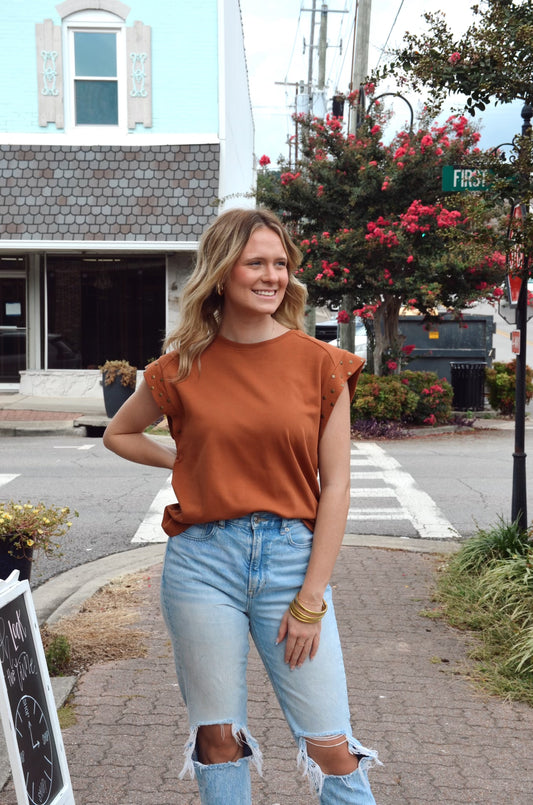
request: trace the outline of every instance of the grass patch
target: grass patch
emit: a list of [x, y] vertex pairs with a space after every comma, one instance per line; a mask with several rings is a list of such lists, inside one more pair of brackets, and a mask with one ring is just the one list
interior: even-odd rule
[[452, 626], [473, 632], [477, 638], [475, 647], [469, 654], [474, 666], [468, 671], [473, 679], [490, 693], [509, 699], [524, 701], [533, 707], [533, 528], [521, 533], [516, 523], [508, 524], [501, 521], [490, 531], [480, 531], [446, 562], [440, 574], [435, 597], [442, 615]]
[[77, 723], [77, 717], [75, 711], [75, 709], [72, 705], [68, 704], [60, 708], [57, 712], [59, 723], [62, 730], [69, 728]]

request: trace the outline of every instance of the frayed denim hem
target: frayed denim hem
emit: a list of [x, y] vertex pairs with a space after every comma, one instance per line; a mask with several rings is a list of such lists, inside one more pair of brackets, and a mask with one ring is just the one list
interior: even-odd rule
[[[232, 736], [239, 745], [247, 744], [251, 754], [250, 759], [261, 777], [263, 773], [262, 768], [263, 760], [261, 751], [257, 742], [251, 735], [247, 727], [230, 722], [216, 722], [222, 726], [231, 723]], [[199, 724], [191, 728], [189, 736], [184, 749], [185, 762], [178, 779], [183, 779], [187, 774], [192, 780], [195, 777], [194, 764], [198, 762], [196, 758], [196, 746], [198, 729], [201, 726], [213, 725], [213, 722], [205, 722], [205, 724]]]
[[[318, 764], [308, 755], [306, 739], [333, 737], [329, 734], [327, 735], [312, 735], [300, 736], [298, 740], [298, 756], [297, 765], [299, 769], [302, 769], [302, 775], [308, 777], [311, 791], [320, 797], [326, 776]], [[346, 735], [346, 739], [350, 753], [359, 757], [358, 767], [365, 773], [374, 765], [383, 765], [378, 757], [377, 751], [365, 748], [352, 736]], [[334, 733], [334, 735], [342, 735], [342, 733]]]

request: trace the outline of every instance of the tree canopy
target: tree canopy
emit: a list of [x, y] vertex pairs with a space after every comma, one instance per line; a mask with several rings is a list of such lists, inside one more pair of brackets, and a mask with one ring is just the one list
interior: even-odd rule
[[355, 134], [346, 134], [340, 118], [328, 116], [325, 120], [300, 117], [300, 160], [294, 168], [281, 161], [279, 172], [263, 169], [259, 176], [257, 201], [277, 211], [296, 237], [305, 255], [299, 276], [307, 285], [314, 304], [351, 299], [350, 308], [339, 313], [339, 321], [348, 321], [354, 312], [373, 316], [375, 337], [374, 370], [378, 373], [400, 369], [404, 345], [397, 326], [401, 308], [415, 309], [430, 317], [439, 309], [460, 311], [482, 297], [498, 296], [504, 273], [504, 257], [498, 249], [499, 235], [492, 208], [480, 194], [460, 194], [446, 198], [441, 189], [441, 166], [468, 164], [479, 157], [479, 135], [464, 116], [453, 116], [441, 125], [424, 115], [414, 131], [402, 130], [386, 145], [382, 131], [388, 116], [375, 101], [370, 114]]
[[477, 111], [483, 111], [490, 101], [508, 103], [518, 99], [533, 105], [533, 7], [530, 0], [484, 0], [472, 7], [475, 19], [462, 36], [455, 37], [446, 22], [444, 12], [426, 13], [427, 30], [420, 34], [406, 33], [403, 46], [392, 52], [389, 64], [380, 71], [378, 78], [393, 74], [417, 89], [424, 88], [432, 90], [427, 101], [433, 111], [440, 109], [445, 98], [452, 93], [460, 93], [465, 96], [465, 107], [473, 115]]

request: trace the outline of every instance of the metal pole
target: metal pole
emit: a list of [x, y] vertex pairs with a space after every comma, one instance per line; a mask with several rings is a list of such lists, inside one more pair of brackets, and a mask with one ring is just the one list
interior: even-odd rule
[[[516, 325], [520, 335], [520, 350], [516, 360], [515, 417], [515, 444], [513, 456], [513, 482], [511, 516], [513, 523], [516, 519], [521, 530], [527, 531], [527, 497], [526, 474], [525, 431], [526, 370], [527, 320], [527, 284], [529, 273], [529, 256], [524, 253], [522, 272], [522, 281], [516, 311]], [[523, 119], [522, 136], [531, 136], [531, 119], [533, 115], [533, 107], [527, 102], [520, 113]], [[523, 210], [523, 220], [528, 210]]]
[[313, 79], [313, 67], [315, 26], [316, 10], [316, 0], [313, 0], [312, 4], [311, 15], [310, 41], [309, 46], [308, 75], [308, 84], [309, 106], [309, 112], [312, 112]]
[[526, 474], [525, 429], [526, 377], [527, 310], [527, 292], [528, 258], [525, 254], [523, 268], [523, 277], [516, 310], [516, 325], [520, 335], [520, 351], [516, 358], [515, 420], [515, 443], [513, 457], [513, 481], [511, 518], [513, 522], [517, 520], [521, 530], [527, 531], [527, 497]]

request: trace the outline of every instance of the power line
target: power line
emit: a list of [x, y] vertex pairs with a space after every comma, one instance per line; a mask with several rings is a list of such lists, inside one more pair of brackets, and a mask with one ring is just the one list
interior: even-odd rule
[[293, 44], [284, 80], [286, 83], [288, 80], [288, 74], [290, 69], [296, 46], [299, 29], [302, 16], [302, 4], [300, 4], [299, 14], [298, 18], [296, 31], [294, 37]]
[[379, 66], [381, 59], [386, 49], [391, 35], [395, 26], [404, 3], [404, 0], [401, 0], [399, 7], [392, 25], [383, 48], [381, 50], [379, 58], [377, 63], [376, 68]]
[[[350, 10], [346, 9], [347, 3], [345, 3], [345, 8], [348, 12], [348, 17], [346, 21], [350, 26], [350, 29], [345, 37], [343, 29], [345, 18], [342, 19], [341, 28], [342, 39], [344, 44], [342, 59], [333, 83], [334, 89], [338, 89], [341, 82], [342, 74], [345, 68], [346, 59], [350, 51], [349, 43], [352, 39], [356, 19], [354, 10], [357, 0], [352, 0]], [[342, 58], [340, 52], [338, 55], [339, 59]]]

